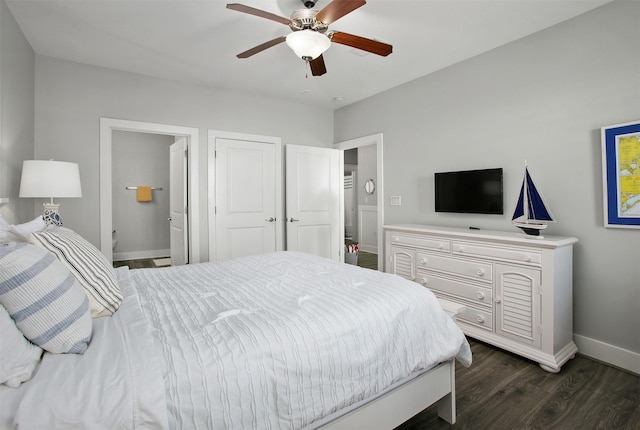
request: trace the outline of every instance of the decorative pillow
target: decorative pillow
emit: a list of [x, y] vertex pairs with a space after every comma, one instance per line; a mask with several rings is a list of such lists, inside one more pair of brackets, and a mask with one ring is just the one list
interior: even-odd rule
[[31, 233], [44, 230], [46, 228], [46, 224], [42, 216], [38, 216], [34, 220], [18, 225], [9, 225], [5, 220], [0, 217], [0, 244], [18, 241], [21, 242], [27, 242]]
[[85, 289], [89, 298], [92, 317], [111, 316], [116, 312], [122, 301], [122, 295], [116, 277], [115, 271], [101, 252], [86, 240], [72, 230], [64, 228], [55, 228], [49, 230], [32, 233], [29, 242], [55, 254], [62, 263], [66, 265]]
[[0, 340], [0, 383], [16, 389], [21, 383], [30, 379], [33, 371], [39, 362], [42, 354], [42, 349], [28, 341], [16, 326], [4, 306], [0, 305]]
[[0, 245], [0, 302], [7, 310], [24, 336], [43, 349], [53, 353], [84, 353], [91, 338], [92, 322], [87, 295], [72, 273], [49, 252], [29, 244], [15, 243]]

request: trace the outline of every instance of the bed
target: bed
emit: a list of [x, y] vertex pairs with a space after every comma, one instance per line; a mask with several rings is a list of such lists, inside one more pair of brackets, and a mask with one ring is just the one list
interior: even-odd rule
[[393, 428], [437, 401], [440, 417], [455, 423], [455, 359], [467, 367], [471, 362], [471, 351], [463, 334], [430, 291], [399, 277], [296, 252], [280, 252], [225, 261], [155, 269], [117, 269], [114, 274], [122, 300], [112, 315], [91, 318], [91, 340], [82, 354], [43, 353], [28, 380], [13, 388], [0, 385], [0, 428], [5, 428], [232, 429], [314, 429]]

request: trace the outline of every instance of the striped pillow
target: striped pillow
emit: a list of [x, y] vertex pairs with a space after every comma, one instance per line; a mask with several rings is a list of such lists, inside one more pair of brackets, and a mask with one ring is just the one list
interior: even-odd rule
[[91, 312], [92, 317], [112, 316], [118, 309], [123, 299], [117, 280], [115, 271], [104, 256], [98, 249], [72, 230], [64, 228], [55, 228], [50, 230], [32, 233], [29, 240], [33, 244], [51, 252], [67, 267], [85, 289], [90, 302]]
[[0, 302], [7, 310], [24, 336], [43, 349], [55, 353], [84, 353], [91, 339], [92, 323], [87, 295], [71, 273], [50, 253], [29, 244], [14, 242], [0, 246]]

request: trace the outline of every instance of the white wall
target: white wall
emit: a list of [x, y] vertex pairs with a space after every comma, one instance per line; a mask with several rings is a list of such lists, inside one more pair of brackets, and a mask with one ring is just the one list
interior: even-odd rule
[[42, 214], [42, 199], [18, 199], [23, 159], [34, 159], [34, 53], [11, 14], [4, 1], [0, 0], [0, 165], [0, 197], [10, 198], [9, 204], [0, 207], [0, 214], [8, 223], [21, 223], [35, 218], [34, 207], [37, 207], [36, 214]]
[[[123, 260], [169, 256], [170, 243], [168, 218], [170, 214], [170, 179], [169, 175], [170, 161], [170, 146], [176, 140], [173, 136], [115, 130], [112, 135], [112, 199], [113, 211], [112, 226], [116, 231], [117, 247], [114, 251], [114, 260]], [[137, 202], [135, 190], [126, 190], [126, 186], [137, 186], [146, 185], [163, 189], [152, 191], [152, 202]]]
[[[380, 132], [384, 133], [385, 195], [402, 195], [402, 206], [391, 206], [385, 201], [385, 224], [409, 222], [456, 226], [474, 225], [483, 228], [515, 231], [509, 220], [517, 199], [524, 160], [528, 161], [537, 184], [559, 223], [548, 228], [548, 234], [574, 236], [580, 239], [574, 250], [574, 331], [582, 339], [603, 341], [608, 346], [640, 354], [640, 230], [604, 229], [603, 222], [600, 127], [640, 119], [640, 40], [638, 29], [640, 1], [616, 1], [584, 15], [337, 111], [335, 115], [335, 139], [340, 141]], [[433, 172], [474, 168], [504, 167], [505, 214], [489, 216], [461, 214], [447, 215], [434, 212]]]
[[[199, 154], [206, 154], [207, 129], [213, 129], [281, 137], [284, 144], [331, 146], [333, 142], [333, 115], [331, 111], [221, 89], [219, 90], [80, 64], [36, 55], [35, 64], [35, 154], [40, 158], [52, 158], [79, 163], [84, 198], [64, 201], [65, 225], [77, 231], [94, 244], [99, 245], [99, 117], [105, 117], [200, 128]], [[207, 197], [207, 177], [202, 173], [200, 181], [200, 199], [205, 202]], [[206, 240], [200, 242], [202, 260], [207, 260]], [[199, 172], [207, 172], [206, 157], [200, 157]], [[201, 204], [200, 220], [207, 220], [206, 204]], [[206, 222], [201, 227], [201, 237], [207, 237]]]

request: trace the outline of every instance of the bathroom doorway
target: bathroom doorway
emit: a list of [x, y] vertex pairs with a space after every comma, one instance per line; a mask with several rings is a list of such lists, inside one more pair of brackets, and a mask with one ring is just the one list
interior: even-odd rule
[[[187, 223], [189, 227], [188, 232], [188, 247], [189, 263], [195, 263], [200, 262], [200, 246], [199, 235], [200, 231], [199, 212], [199, 195], [197, 159], [199, 136], [198, 129], [194, 128], [107, 118], [100, 118], [100, 217], [101, 251], [107, 257], [109, 261], [113, 261], [113, 157], [112, 153], [114, 133], [118, 131], [136, 132], [177, 137], [185, 137], [187, 141], [187, 161], [188, 171], [187, 178], [188, 198], [188, 209]], [[131, 184], [130, 187], [135, 187], [139, 184]], [[164, 218], [168, 217], [168, 211]], [[133, 193], [133, 190], [126, 190]], [[167, 150], [167, 160], [169, 155]]]

